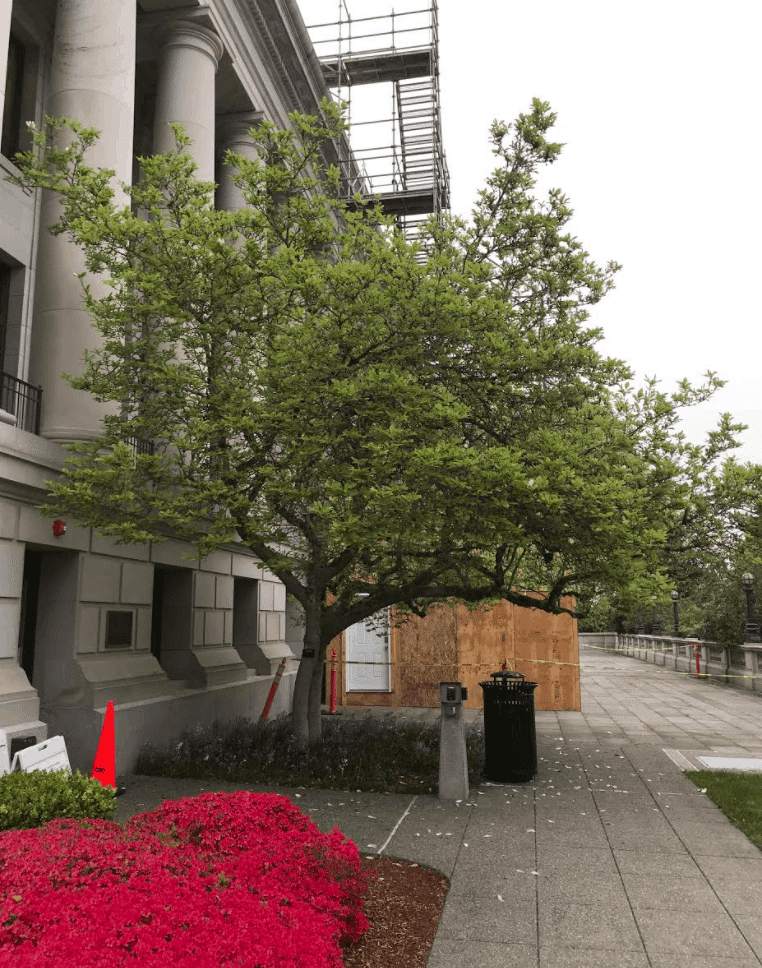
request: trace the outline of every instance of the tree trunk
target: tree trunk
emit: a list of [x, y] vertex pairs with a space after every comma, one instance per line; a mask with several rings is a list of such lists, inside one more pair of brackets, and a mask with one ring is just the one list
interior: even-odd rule
[[322, 743], [322, 719], [321, 704], [322, 684], [324, 673], [324, 663], [325, 649], [320, 647], [312, 671], [312, 676], [310, 685], [308, 709], [309, 747], [316, 747]]
[[[320, 606], [305, 608], [305, 627], [302, 657], [300, 661], [294, 688], [292, 711], [292, 729], [298, 750], [305, 751], [312, 745], [320, 742], [320, 698], [318, 669], [322, 669], [320, 641]], [[313, 683], [317, 677], [318, 682], [317, 705], [317, 725], [314, 722], [313, 698]]]
[[302, 657], [299, 664], [294, 690], [292, 706], [292, 730], [298, 751], [307, 751], [309, 744], [308, 709], [308, 704], [313, 664], [315, 660]]

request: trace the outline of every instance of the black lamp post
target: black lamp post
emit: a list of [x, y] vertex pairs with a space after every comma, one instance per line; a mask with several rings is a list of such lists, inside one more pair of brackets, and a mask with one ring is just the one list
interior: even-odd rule
[[673, 611], [673, 615], [674, 637], [680, 637], [678, 603], [679, 594], [676, 589], [670, 592], [670, 595], [672, 599]]
[[760, 625], [755, 621], [754, 608], [754, 595], [755, 579], [753, 575], [747, 572], [742, 577], [742, 583], [746, 599], [746, 608], [745, 641], [755, 643], [760, 642]]
[[664, 634], [663, 625], [659, 619], [657, 606], [655, 603], [653, 607], [652, 624], [652, 635], [656, 636], [660, 636]]

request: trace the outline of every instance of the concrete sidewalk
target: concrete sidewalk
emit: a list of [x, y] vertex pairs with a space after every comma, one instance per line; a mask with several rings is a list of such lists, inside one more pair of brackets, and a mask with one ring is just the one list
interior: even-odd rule
[[[762, 754], [762, 699], [621, 656], [582, 650], [583, 713], [536, 713], [540, 769], [533, 783], [501, 786], [484, 783], [461, 804], [440, 804], [436, 797], [256, 787], [290, 796], [326, 832], [336, 825], [366, 854], [381, 853], [430, 866], [447, 874], [451, 885], [427, 968], [728, 968], [762, 966], [762, 855], [688, 779], [667, 750], [749, 757]], [[159, 804], [163, 797], [177, 798], [211, 789], [236, 789], [233, 785], [125, 776], [126, 794], [118, 800], [117, 821]], [[436, 719], [438, 711], [410, 711], [406, 715]]]

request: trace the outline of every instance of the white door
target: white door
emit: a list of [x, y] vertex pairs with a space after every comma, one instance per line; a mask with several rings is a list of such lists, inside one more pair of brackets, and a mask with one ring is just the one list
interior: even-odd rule
[[386, 610], [348, 628], [345, 633], [345, 650], [347, 662], [347, 691], [371, 691], [390, 692], [389, 614]]

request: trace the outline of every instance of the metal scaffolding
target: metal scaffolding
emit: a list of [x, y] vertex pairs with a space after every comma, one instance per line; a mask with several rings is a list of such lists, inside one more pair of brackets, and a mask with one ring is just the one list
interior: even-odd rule
[[338, 0], [338, 20], [308, 27], [325, 79], [337, 99], [347, 105], [351, 151], [346, 143], [341, 147], [340, 176], [345, 199], [379, 200], [387, 214], [392, 214], [409, 239], [420, 241], [425, 252], [426, 242], [422, 232], [427, 217], [449, 209], [449, 176], [442, 141], [439, 81], [437, 0], [425, 8], [358, 18], [351, 17], [346, 0]]

